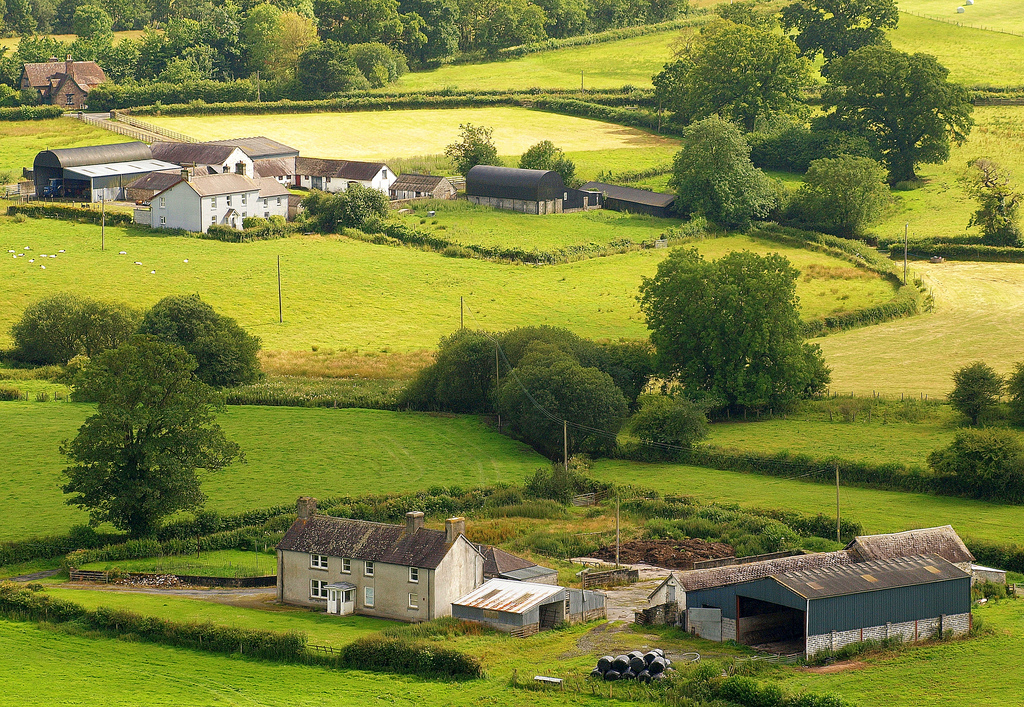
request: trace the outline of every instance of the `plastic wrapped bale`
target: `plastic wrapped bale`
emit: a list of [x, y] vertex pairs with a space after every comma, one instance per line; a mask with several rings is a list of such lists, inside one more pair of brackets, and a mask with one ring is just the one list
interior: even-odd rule
[[637, 676], [637, 680], [642, 683], [648, 684], [652, 681], [652, 677], [648, 670], [642, 670]]
[[620, 679], [620, 673], [615, 670], [610, 670], [604, 673], [603, 677], [605, 681], [616, 681]]
[[664, 657], [664, 653], [663, 649], [657, 648], [653, 648], [650, 652], [654, 653], [659, 657]]
[[613, 656], [604, 656], [599, 659], [597, 663], [597, 669], [603, 673], [611, 669], [614, 658]]
[[603, 679], [605, 673], [596, 667], [595, 669], [591, 671], [590, 676], [592, 678], [599, 679]]
[[618, 655], [613, 661], [611, 666], [613, 670], [621, 674], [623, 672], [629, 667], [629, 658], [624, 655]]
[[647, 668], [651, 675], [654, 676], [663, 673], [666, 667], [665, 660], [662, 658], [658, 658], [653, 660]]
[[621, 674], [620, 679], [625, 680], [631, 680], [636, 678], [636, 674], [630, 669], [628, 668]]
[[644, 664], [645, 662], [645, 667], [650, 665], [652, 661], [660, 656], [656, 653], [653, 650], [643, 655]]
[[635, 650], [626, 654], [628, 658], [632, 660], [633, 658], [642, 657], [643, 653], [644, 652], [640, 651]]
[[651, 677], [652, 682], [655, 681], [664, 680], [667, 676], [663, 673], [656, 673], [658, 674], [653, 674]]
[[638, 656], [631, 658], [629, 663], [629, 667], [634, 673], [638, 674], [642, 671], [646, 669], [647, 665], [643, 657]]

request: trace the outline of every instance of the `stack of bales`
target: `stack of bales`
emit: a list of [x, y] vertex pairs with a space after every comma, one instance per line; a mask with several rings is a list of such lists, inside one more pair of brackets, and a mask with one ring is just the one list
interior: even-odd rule
[[664, 654], [663, 650], [655, 648], [646, 653], [635, 651], [615, 657], [611, 656], [605, 656], [599, 659], [597, 666], [591, 673], [591, 677], [607, 681], [628, 680], [636, 680], [643, 683], [648, 683], [664, 679], [672, 663]]

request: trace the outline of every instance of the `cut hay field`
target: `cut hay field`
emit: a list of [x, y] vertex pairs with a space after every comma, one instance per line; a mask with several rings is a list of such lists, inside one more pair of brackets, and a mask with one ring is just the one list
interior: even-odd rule
[[1024, 332], [1019, 325], [1024, 313], [1024, 264], [949, 262], [938, 264], [913, 262], [913, 271], [924, 277], [934, 294], [936, 304], [934, 313], [840, 333], [817, 340], [833, 370], [832, 390], [867, 396], [874, 390], [884, 390], [890, 394], [906, 393], [915, 397], [925, 392], [933, 397], [944, 396], [952, 387], [951, 372], [973, 361], [984, 360], [1001, 373], [1008, 373], [1016, 362], [1024, 360]]
[[[292, 502], [300, 495], [309, 494], [323, 498], [330, 495], [412, 491], [438, 484], [468, 487], [504, 481], [519, 483], [548, 462], [528, 447], [503, 436], [490, 433], [478, 418], [363, 410], [230, 406], [218, 419], [228, 437], [240, 443], [247, 459], [203, 481], [210, 509], [228, 513]], [[0, 403], [0, 448], [10, 450], [0, 473], [0, 541], [58, 532], [88, 520], [86, 513], [65, 505], [59, 486], [65, 460], [57, 453], [60, 440], [72, 437], [93, 407], [75, 403]]]
[[22, 166], [31, 169], [37, 153], [47, 149], [67, 148], [101, 144], [108, 144], [132, 141], [131, 139], [73, 119], [61, 117], [56, 119], [33, 121], [0, 121], [0, 169], [15, 169], [19, 178]]
[[[941, 64], [950, 70], [950, 80], [961, 84], [999, 87], [1024, 85], [1024, 37], [968, 27], [962, 27], [901, 12], [898, 28], [886, 34], [896, 49], [912, 53], [922, 52], [936, 56]], [[1001, 7], [1013, 7], [1018, 22], [1022, 16], [1019, 4], [1012, 0], [1006, 0]], [[956, 9], [956, 3], [937, 0], [951, 11]], [[968, 12], [988, 4], [993, 0], [980, 0]], [[953, 14], [950, 19], [967, 17]], [[969, 18], [964, 22], [974, 22]]]
[[1024, 34], [1024, 16], [1021, 12], [1021, 6], [1017, 0], [982, 0], [972, 5], [964, 5], [966, 12], [962, 14], [956, 13], [957, 4], [944, 0], [898, 0], [898, 5], [901, 11], [910, 12], [968, 26], [981, 27], [992, 30]]
[[[648, 250], [552, 266], [513, 266], [479, 260], [450, 258], [419, 250], [372, 245], [341, 237], [297, 236], [282, 240], [237, 244], [178, 237], [149, 236], [142, 230], [107, 228], [105, 253], [99, 250], [99, 226], [29, 219], [21, 224], [6, 216], [0, 219], [0, 302], [0, 347], [9, 345], [9, 327], [29, 303], [62, 289], [94, 297], [123, 300], [145, 308], [168, 294], [197, 293], [262, 338], [265, 349], [309, 350], [312, 346], [402, 352], [430, 349], [459, 325], [459, 297], [464, 296], [477, 319], [466, 318], [466, 325], [499, 330], [525, 325], [547, 324], [566, 327], [589, 338], [645, 337], [646, 328], [635, 298], [642, 278], [653, 274], [667, 250]], [[800, 267], [817, 263], [816, 277], [797, 285], [805, 317], [882, 302], [893, 296], [891, 286], [879, 278], [842, 280], [850, 269], [846, 262], [809, 251], [755, 242], [744, 235], [702, 242], [700, 248], [710, 256], [739, 248], [785, 253]], [[281, 255], [285, 324], [278, 324], [276, 258]], [[6, 251], [53, 254], [62, 248], [67, 252], [46, 260], [46, 270], [28, 256], [14, 260]], [[523, 234], [522, 244], [530, 248], [529, 234]], [[518, 223], [513, 213], [507, 223]]]
[[[114, 44], [125, 38], [138, 39], [145, 34], [145, 30], [124, 30], [113, 32]], [[21, 37], [14, 36], [0, 38], [0, 48], [6, 48], [10, 50], [16, 50], [20, 43]], [[78, 37], [73, 34], [54, 34], [52, 35], [44, 35], [61, 42], [73, 43]]]
[[374, 112], [277, 114], [239, 117], [235, 115], [174, 117], [147, 117], [147, 121], [205, 140], [237, 138], [241, 129], [246, 135], [264, 135], [294, 147], [307, 156], [361, 160], [385, 160], [443, 153], [446, 146], [458, 140], [459, 124], [466, 123], [490, 127], [500, 155], [517, 156], [540, 140], [550, 140], [567, 152], [602, 152], [629, 148], [636, 160], [632, 170], [669, 162], [678, 147], [675, 141], [635, 129], [598, 121], [515, 107], [491, 107], [450, 110], [403, 110]]
[[[596, 478], [631, 483], [667, 494], [680, 494], [723, 503], [736, 503], [744, 507], [783, 508], [809, 515], [825, 514], [834, 516], [836, 503], [834, 480], [831, 470], [823, 469], [822, 476], [834, 482], [820, 483], [665, 463], [648, 464], [613, 460], [601, 460], [595, 463], [592, 473]], [[840, 503], [842, 517], [862, 523], [867, 534], [892, 532], [950, 524], [964, 537], [1003, 543], [1024, 544], [1024, 507], [1001, 505], [959, 498], [841, 486]]]

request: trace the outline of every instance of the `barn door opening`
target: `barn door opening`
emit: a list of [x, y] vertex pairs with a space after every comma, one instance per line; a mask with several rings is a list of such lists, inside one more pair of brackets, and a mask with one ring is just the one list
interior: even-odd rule
[[774, 653], [789, 654], [803, 652], [805, 645], [805, 628], [804, 611], [770, 602], [748, 597], [737, 596], [737, 642], [754, 647], [760, 650]]

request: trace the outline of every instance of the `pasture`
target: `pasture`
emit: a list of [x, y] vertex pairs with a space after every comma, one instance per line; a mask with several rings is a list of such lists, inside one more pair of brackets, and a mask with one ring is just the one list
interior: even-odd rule
[[[61, 289], [93, 297], [126, 301], [143, 308], [170, 294], [197, 293], [262, 339], [265, 349], [308, 350], [315, 346], [399, 353], [427, 349], [459, 326], [459, 297], [464, 296], [473, 314], [466, 313], [466, 326], [501, 330], [524, 325], [560, 325], [588, 338], [644, 338], [647, 329], [635, 298], [642, 278], [653, 274], [667, 250], [647, 250], [551, 266], [515, 266], [479, 260], [446, 258], [436, 253], [368, 244], [338, 236], [304, 236], [242, 244], [157, 235], [138, 229], [106, 228], [106, 252], [99, 249], [100, 226], [30, 219], [18, 224], [10, 217], [0, 217], [0, 296], [7, 304], [0, 312], [0, 347], [9, 345], [9, 328], [28, 304]], [[810, 317], [887, 301], [892, 295], [891, 285], [875, 276], [865, 278], [844, 261], [810, 251], [762, 243], [743, 235], [701, 242], [700, 249], [712, 258], [734, 248], [784, 253], [799, 267], [820, 265], [810, 280], [798, 284], [803, 316]], [[281, 255], [285, 323], [278, 323], [276, 256]], [[62, 249], [67, 252], [46, 260], [46, 270], [32, 254], [55, 254]], [[513, 213], [498, 215], [510, 224], [522, 223]], [[521, 245], [531, 247], [530, 233], [522, 233]], [[587, 216], [582, 213], [565, 215], [567, 222]], [[8, 250], [27, 254], [13, 259]]]
[[0, 121], [0, 170], [13, 170], [20, 179], [21, 167], [32, 168], [34, 158], [38, 152], [49, 149], [68, 148], [91, 145], [127, 142], [131, 139], [71, 118], [62, 117], [54, 119], [35, 121]]
[[[677, 147], [676, 141], [639, 130], [604, 122], [515, 107], [488, 107], [451, 110], [413, 110], [279, 114], [244, 116], [244, 134], [264, 135], [299, 149], [302, 155], [359, 160], [385, 160], [443, 153], [447, 145], [459, 141], [459, 124], [469, 123], [491, 127], [499, 154], [518, 157], [530, 146], [542, 140], [550, 140], [567, 152], [602, 152], [629, 148], [637, 160], [630, 169], [638, 169], [669, 162]], [[204, 140], [238, 138], [240, 119], [236, 114], [219, 116], [147, 117], [146, 121]]]
[[[479, 418], [349, 409], [229, 406], [218, 419], [228, 438], [240, 443], [247, 459], [205, 479], [203, 487], [209, 509], [229, 513], [281, 504], [292, 504], [299, 495], [321, 496], [412, 491], [438, 484], [468, 487], [505, 481], [521, 482], [548, 462], [530, 448], [501, 435], [489, 433]], [[0, 519], [0, 541], [59, 532], [87, 521], [87, 513], [66, 505], [59, 486], [66, 461], [57, 451], [61, 440], [72, 437], [93, 408], [84, 404], [5, 402], [0, 405], [0, 447], [11, 451], [0, 475], [0, 504], [6, 511]]]
[[276, 575], [276, 556], [272, 553], [235, 550], [215, 550], [196, 555], [167, 556], [105, 562], [95, 562], [82, 565], [79, 569], [100, 571], [119, 570], [130, 572], [162, 573], [182, 575], [212, 577], [250, 577]]
[[991, 30], [1024, 34], [1024, 16], [1020, 11], [1020, 5], [1014, 0], [982, 0], [973, 5], [963, 5], [966, 11], [962, 14], [956, 13], [956, 4], [943, 0], [898, 0], [898, 5], [901, 11], [910, 12], [972, 27], [980, 27]]

